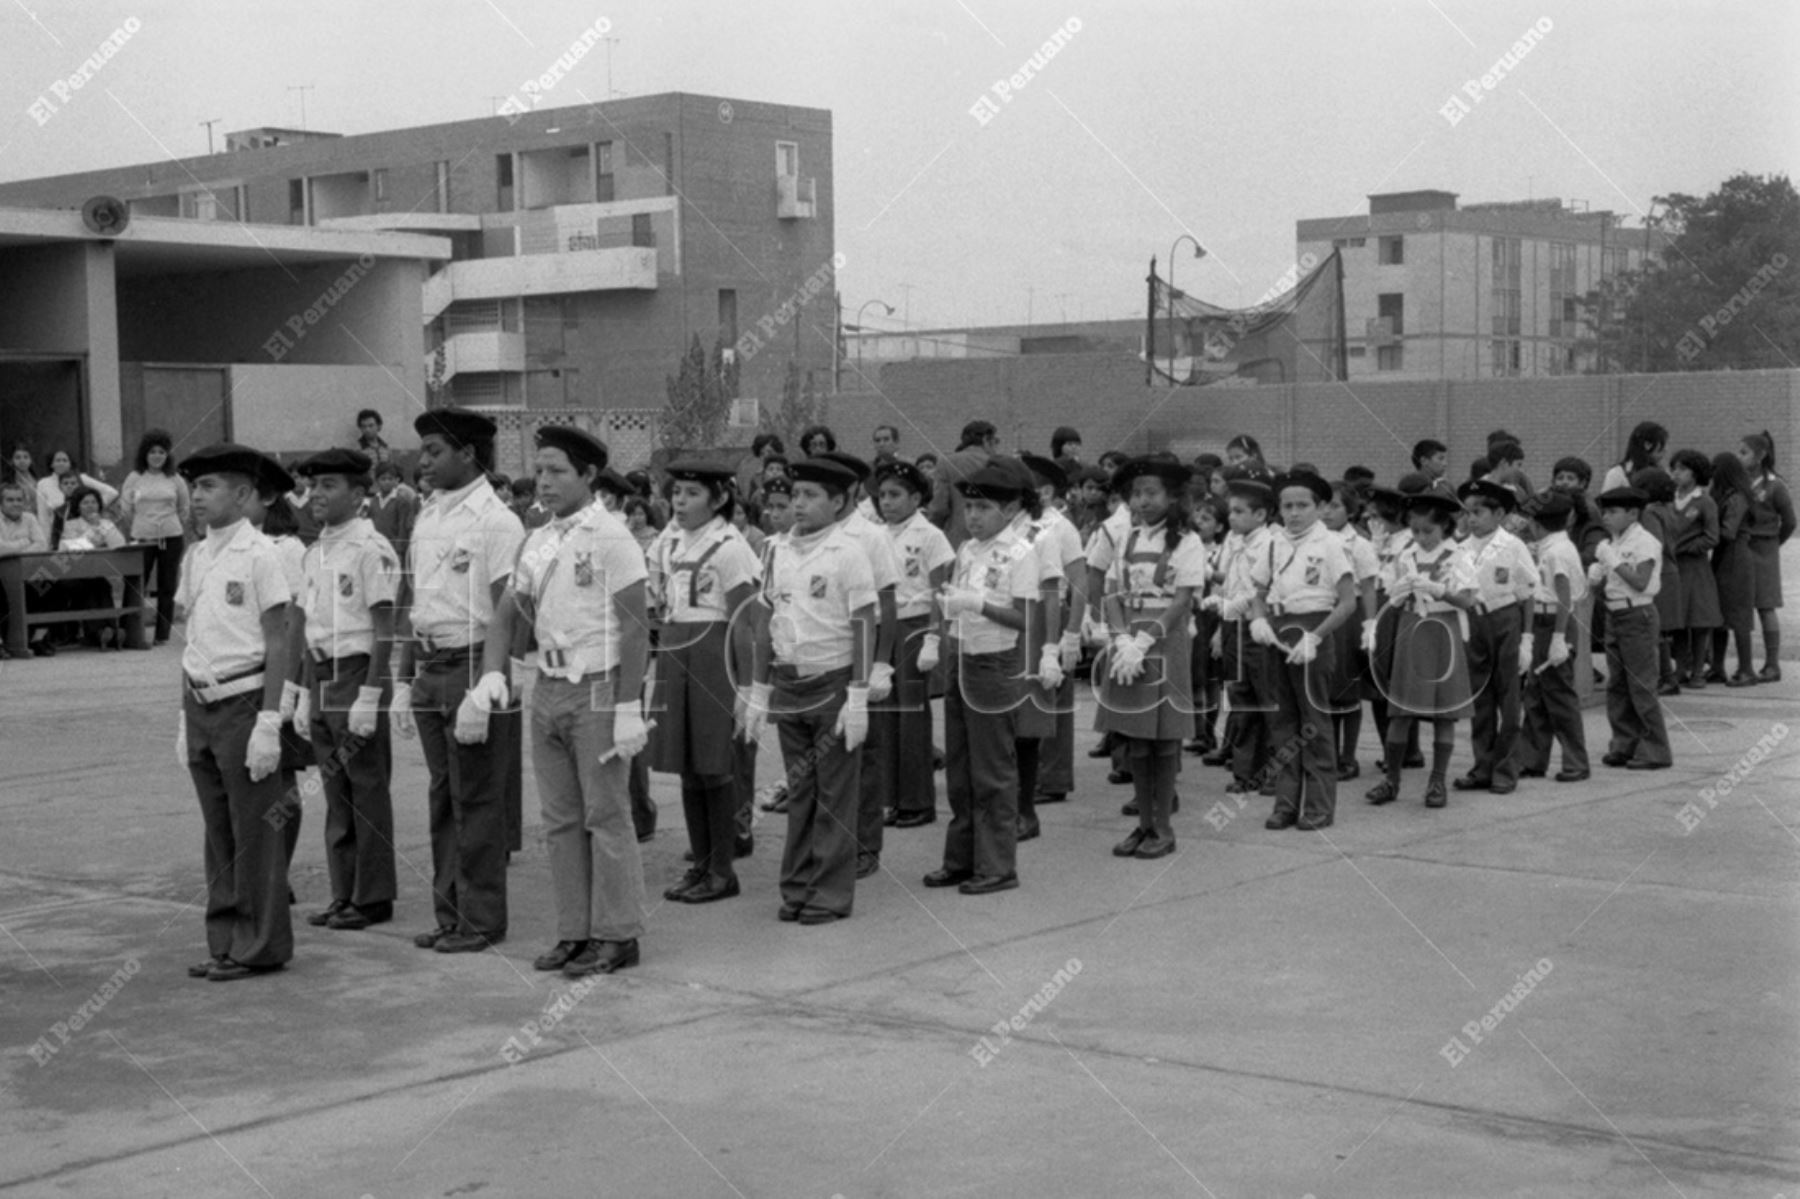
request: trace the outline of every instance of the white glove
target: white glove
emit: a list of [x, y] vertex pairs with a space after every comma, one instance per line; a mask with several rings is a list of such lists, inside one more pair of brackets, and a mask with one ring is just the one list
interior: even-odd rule
[[[310, 738], [311, 697], [309, 687], [299, 687], [290, 715], [293, 729], [303, 738]], [[286, 686], [294, 686], [294, 684], [284, 684], [284, 693]]]
[[455, 740], [460, 744], [468, 745], [485, 743], [488, 734], [489, 712], [477, 705], [475, 693], [471, 691], [465, 695], [457, 709], [453, 733]]
[[985, 600], [985, 592], [978, 589], [949, 586], [943, 593], [943, 610], [946, 617], [953, 619], [964, 614], [981, 615]]
[[175, 745], [179, 767], [187, 770], [189, 760], [187, 738], [187, 725], [185, 712], [178, 716], [178, 725]]
[[870, 701], [879, 703], [887, 698], [893, 690], [894, 666], [883, 661], [872, 665], [868, 683], [868, 697]]
[[361, 738], [372, 736], [377, 730], [382, 688], [378, 686], [361, 686], [348, 714], [348, 729], [351, 735]]
[[1399, 604], [1413, 594], [1417, 576], [1408, 574], [1396, 577], [1387, 589], [1387, 599], [1390, 604]]
[[1115, 682], [1128, 685], [1136, 681], [1142, 674], [1147, 653], [1154, 644], [1154, 638], [1147, 630], [1134, 635], [1121, 633], [1115, 639], [1113, 645], [1113, 658], [1110, 674]]
[[1200, 605], [1202, 610], [1221, 613], [1225, 606], [1226, 600], [1221, 596], [1214, 593], [1203, 598]]
[[1305, 665], [1315, 660], [1321, 640], [1313, 631], [1305, 631], [1292, 648], [1287, 651], [1286, 658], [1288, 663], [1294, 665]]
[[1599, 542], [1595, 552], [1596, 561], [1610, 571], [1619, 565], [1621, 558], [1619, 551], [1611, 540]]
[[1264, 618], [1257, 618], [1250, 623], [1250, 634], [1253, 641], [1257, 644], [1267, 646], [1275, 645], [1278, 639], [1270, 623]]
[[1223, 600], [1220, 611], [1222, 616], [1225, 620], [1241, 621], [1250, 613], [1250, 601], [1246, 598]]
[[1047, 644], [1043, 648], [1038, 666], [1039, 679], [1046, 690], [1053, 692], [1060, 688], [1064, 677], [1059, 646]]
[[1535, 645], [1534, 634], [1526, 632], [1521, 635], [1519, 647], [1519, 674], [1530, 674]]
[[936, 634], [927, 634], [922, 638], [918, 661], [918, 670], [922, 673], [929, 673], [937, 668], [940, 658], [940, 637]]
[[1081, 624], [1081, 638], [1084, 643], [1092, 646], [1099, 647], [1109, 644], [1110, 638], [1106, 626], [1101, 622], [1094, 619], [1091, 611], [1084, 613]]
[[506, 675], [499, 671], [491, 671], [482, 675], [466, 695], [482, 712], [487, 713], [505, 709], [509, 699], [509, 689]]
[[249, 738], [246, 754], [246, 765], [250, 779], [254, 782], [260, 781], [272, 774], [279, 768], [281, 753], [280, 736], [281, 716], [278, 710], [263, 710], [258, 712], [255, 726]]
[[613, 748], [600, 758], [604, 762], [616, 757], [627, 761], [646, 748], [648, 742], [649, 728], [644, 716], [641, 700], [633, 700], [615, 706], [613, 730]]
[[412, 694], [413, 688], [411, 684], [396, 682], [393, 687], [389, 707], [391, 727], [405, 739], [413, 739], [416, 734], [416, 726], [412, 709]]
[[[285, 680], [283, 684], [282, 695], [279, 707], [280, 714], [284, 722], [292, 721], [298, 701], [307, 694], [307, 689], [294, 680]], [[296, 722], [297, 729], [305, 727]]]
[[1222, 628], [1216, 628], [1211, 635], [1209, 648], [1211, 658], [1222, 658]]
[[751, 686], [745, 702], [745, 714], [742, 735], [744, 741], [752, 743], [758, 742], [767, 726], [773, 685], [766, 683], [756, 683]]
[[1601, 561], [1597, 561], [1588, 567], [1588, 580], [1591, 586], [1598, 587], [1603, 586], [1609, 570]]
[[1376, 653], [1377, 635], [1377, 624], [1373, 621], [1367, 621], [1363, 626], [1360, 638], [1360, 645], [1364, 652], [1371, 656]]
[[1440, 599], [1447, 594], [1447, 587], [1442, 581], [1420, 576], [1414, 578], [1411, 590], [1416, 595], [1429, 599]]
[[1552, 667], [1561, 665], [1569, 660], [1571, 656], [1571, 652], [1566, 635], [1559, 633], [1553, 633], [1549, 639], [1546, 661]]
[[869, 727], [867, 706], [869, 698], [869, 687], [852, 685], [847, 689], [845, 701], [840, 711], [835, 731], [842, 739], [845, 750], [850, 753], [858, 750], [866, 739]]
[[1069, 631], [1063, 634], [1059, 642], [1060, 664], [1064, 676], [1072, 675], [1079, 666], [1081, 654], [1081, 638], [1079, 632]]

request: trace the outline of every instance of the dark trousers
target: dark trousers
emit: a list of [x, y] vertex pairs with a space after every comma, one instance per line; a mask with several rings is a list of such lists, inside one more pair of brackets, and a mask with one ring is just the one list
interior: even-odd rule
[[393, 903], [397, 893], [391, 781], [391, 741], [386, 711], [379, 712], [375, 733], [367, 737], [355, 737], [348, 728], [349, 709], [368, 679], [370, 656], [358, 655], [319, 665], [312, 689], [310, 735], [326, 798], [325, 848], [332, 899], [359, 907]]
[[1268, 648], [1253, 642], [1248, 631], [1248, 621], [1231, 621], [1224, 625], [1221, 640], [1225, 684], [1231, 704], [1224, 735], [1232, 751], [1231, 770], [1236, 778], [1246, 780], [1257, 778], [1268, 759], [1270, 734], [1269, 723], [1275, 691]]
[[782, 858], [780, 887], [785, 907], [851, 915], [854, 900], [862, 753], [847, 751], [835, 728], [850, 677], [848, 668], [801, 680], [790, 668], [776, 666], [771, 704], [778, 727], [789, 795], [787, 837]]
[[695, 866], [721, 879], [735, 879], [734, 857], [737, 819], [737, 796], [731, 776], [704, 776], [683, 774], [680, 779], [684, 815]]
[[1467, 649], [1473, 704], [1471, 747], [1475, 759], [1469, 774], [1504, 786], [1517, 783], [1517, 745], [1519, 732], [1520, 686], [1518, 655], [1521, 636], [1521, 612], [1516, 604], [1493, 613], [1471, 612]]
[[505, 822], [505, 850], [518, 853], [523, 847], [522, 824], [524, 722], [522, 709], [515, 708], [504, 712], [495, 712], [490, 716], [488, 746], [502, 762], [501, 784]]
[[[1535, 617], [1532, 672], [1526, 676], [1523, 687], [1521, 732], [1517, 761], [1519, 768], [1547, 773], [1553, 741], [1561, 746], [1562, 769], [1585, 772], [1590, 769], [1580, 705], [1574, 678], [1575, 654], [1572, 647], [1569, 659], [1555, 667], [1546, 665], [1550, 639], [1555, 629], [1555, 616], [1542, 615]], [[1571, 624], [1569, 632], [1579, 637], [1579, 629]]]
[[208, 891], [205, 925], [209, 955], [223, 955], [247, 966], [276, 966], [291, 960], [294, 946], [288, 897], [282, 780], [278, 770], [259, 781], [250, 780], [246, 760], [248, 742], [262, 702], [260, 690], [231, 697], [212, 705], [202, 705], [190, 695], [184, 698], [188, 763], [205, 826], [204, 861]]
[[972, 872], [983, 879], [1016, 874], [1018, 774], [1015, 753], [1016, 707], [1020, 698], [1017, 652], [963, 655], [952, 641], [945, 697], [946, 786], [952, 817], [946, 832], [943, 866], [953, 873]]
[[647, 753], [641, 753], [632, 757], [628, 770], [628, 792], [635, 833], [640, 840], [649, 837], [655, 832], [658, 816], [658, 807], [650, 796], [647, 759]]
[[1653, 603], [1634, 608], [1607, 611], [1606, 656], [1607, 669], [1606, 706], [1611, 732], [1609, 750], [1613, 753], [1660, 764], [1672, 763], [1672, 751], [1656, 691], [1658, 684], [1658, 662], [1659, 618]]
[[[755, 817], [755, 784], [758, 744], [744, 739], [733, 733], [733, 767], [732, 784], [734, 799], [734, 811], [735, 837], [741, 840], [752, 837]], [[654, 828], [655, 813], [653, 805], [650, 814], [651, 829]], [[634, 795], [634, 819], [636, 814]]]
[[1314, 661], [1301, 666], [1287, 662], [1284, 649], [1297, 643], [1301, 632], [1316, 628], [1326, 618], [1324, 613], [1311, 613], [1270, 618], [1281, 643], [1269, 651], [1269, 673], [1274, 689], [1274, 709], [1268, 713], [1269, 739], [1276, 767], [1274, 814], [1292, 814], [1302, 823], [1329, 822], [1334, 818], [1338, 768], [1330, 692], [1332, 684], [1336, 646], [1331, 637], [1321, 641]]
[[1071, 672], [1053, 696], [1056, 707], [1054, 734], [1040, 741], [1040, 755], [1035, 795], [1067, 795], [1073, 790], [1075, 703], [1075, 680]]
[[180, 567], [185, 548], [185, 538], [180, 536], [158, 539], [146, 572], [154, 575], [156, 589], [154, 639], [158, 643], [167, 641], [171, 635], [175, 598], [179, 580]]
[[903, 813], [935, 811], [935, 778], [930, 766], [932, 750], [932, 716], [929, 697], [929, 676], [918, 672], [918, 658], [928, 617], [902, 619], [897, 626], [893, 691], [885, 701], [871, 705], [869, 737], [864, 744], [858, 820], [858, 854], [878, 856], [883, 848], [883, 810], [891, 808]]
[[505, 778], [519, 769], [516, 761], [507, 761], [505, 740], [495, 741], [496, 725], [509, 717], [516, 725], [518, 714], [490, 716], [488, 743], [462, 746], [453, 736], [458, 706], [480, 671], [481, 645], [469, 649], [448, 651], [421, 659], [413, 690], [413, 710], [429, 776], [429, 821], [433, 863], [434, 909], [438, 925], [499, 940], [507, 931]]
[[1165, 839], [1173, 839], [1171, 816], [1175, 794], [1175, 781], [1179, 773], [1181, 742], [1177, 740], [1155, 741], [1127, 737], [1128, 757], [1133, 775], [1134, 793], [1139, 811], [1139, 828]]

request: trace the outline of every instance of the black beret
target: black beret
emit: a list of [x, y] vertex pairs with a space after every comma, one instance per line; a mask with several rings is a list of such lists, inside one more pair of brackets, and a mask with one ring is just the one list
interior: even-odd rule
[[875, 477], [878, 482], [890, 478], [896, 479], [902, 486], [918, 494], [922, 500], [928, 500], [932, 493], [932, 484], [928, 476], [916, 465], [897, 458], [891, 458], [878, 464], [875, 471]]
[[433, 434], [442, 436], [458, 446], [472, 443], [492, 440], [497, 432], [497, 425], [485, 415], [462, 408], [449, 407], [425, 411], [413, 421], [415, 432], [422, 437]]
[[1532, 516], [1542, 515], [1554, 517], [1573, 513], [1573, 504], [1568, 496], [1558, 491], [1551, 490], [1540, 493], [1525, 500], [1520, 509], [1527, 515]]
[[1517, 506], [1517, 495], [1509, 488], [1502, 484], [1485, 479], [1476, 479], [1464, 483], [1457, 491], [1458, 499], [1466, 501], [1472, 498], [1478, 498], [1499, 508], [1505, 512], [1512, 512]]
[[764, 481], [760, 489], [760, 494], [765, 497], [772, 494], [792, 495], [792, 483], [787, 475], [779, 475]]
[[735, 480], [736, 472], [734, 468], [711, 460], [699, 458], [683, 458], [666, 467], [665, 471], [672, 479], [710, 484], [729, 484]]
[[609, 467], [601, 469], [595, 485], [596, 490], [611, 494], [622, 500], [640, 495], [638, 489], [624, 477]]
[[1404, 507], [1409, 494], [1396, 487], [1394, 488], [1373, 486], [1367, 490], [1367, 499], [1371, 502], [1377, 502], [1389, 504], [1395, 507]]
[[985, 498], [1000, 501], [1020, 498], [1033, 486], [1021, 464], [996, 457], [956, 484], [957, 490], [967, 497]]
[[608, 466], [610, 455], [607, 446], [597, 438], [583, 430], [567, 425], [551, 424], [538, 427], [533, 437], [538, 448], [553, 448], [563, 451], [577, 468], [590, 464], [603, 471]]
[[1035, 482], [1036, 486], [1050, 485], [1059, 493], [1068, 487], [1067, 473], [1059, 463], [1047, 457], [1027, 453], [1020, 456], [1020, 461], [1036, 477]]
[[1643, 491], [1633, 487], [1620, 487], [1603, 492], [1597, 498], [1597, 503], [1600, 508], [1644, 508], [1648, 503], [1648, 497]]
[[1296, 487], [1303, 488], [1310, 492], [1318, 503], [1328, 503], [1333, 495], [1333, 490], [1330, 484], [1315, 472], [1296, 470], [1277, 477], [1273, 485], [1273, 489], [1278, 497], [1283, 490]]
[[1224, 465], [1223, 461], [1218, 454], [1207, 452], [1196, 456], [1193, 463], [1195, 469], [1218, 469]]
[[1407, 495], [1407, 507], [1409, 511], [1435, 511], [1455, 516], [1463, 511], [1461, 503], [1453, 496], [1435, 488]]
[[314, 455], [294, 467], [294, 474], [309, 477], [325, 474], [343, 475], [349, 477], [368, 476], [373, 468], [373, 461], [368, 455], [353, 449], [335, 447]]
[[860, 477], [854, 469], [834, 457], [814, 456], [791, 463], [788, 469], [793, 482], [811, 482], [843, 490], [854, 488], [860, 481]]
[[1406, 496], [1416, 495], [1431, 489], [1433, 484], [1432, 477], [1422, 472], [1413, 472], [1402, 476], [1396, 483], [1396, 490]]
[[1158, 477], [1171, 489], [1186, 487], [1192, 473], [1189, 467], [1172, 458], [1153, 456], [1143, 456], [1130, 459], [1118, 468], [1113, 477], [1113, 486], [1122, 490], [1139, 477]]
[[1274, 493], [1270, 486], [1259, 478], [1246, 474], [1227, 481], [1227, 495], [1254, 501], [1267, 506], [1274, 502]]
[[179, 474], [190, 482], [208, 474], [233, 473], [251, 478], [260, 492], [275, 491], [285, 493], [294, 490], [294, 478], [278, 461], [254, 449], [233, 443], [216, 443], [187, 456], [178, 465]]
[[853, 454], [838, 450], [827, 450], [815, 456], [835, 462], [851, 471], [855, 477], [855, 481], [859, 483], [867, 480], [872, 475], [872, 468], [867, 462]]

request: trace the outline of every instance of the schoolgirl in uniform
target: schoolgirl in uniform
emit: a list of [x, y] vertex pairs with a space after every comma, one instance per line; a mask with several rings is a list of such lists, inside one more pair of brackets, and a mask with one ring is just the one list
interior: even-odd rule
[[1276, 830], [1295, 827], [1307, 832], [1327, 828], [1334, 822], [1338, 771], [1334, 733], [1332, 688], [1339, 683], [1336, 630], [1353, 616], [1356, 604], [1354, 573], [1341, 539], [1330, 533], [1319, 520], [1319, 509], [1333, 497], [1330, 485], [1316, 474], [1295, 471], [1278, 478], [1274, 487], [1284, 525], [1275, 537], [1270, 580], [1266, 595], [1252, 600], [1252, 636], [1269, 650], [1273, 664], [1274, 701], [1269, 717], [1271, 743], [1278, 748], [1275, 806], [1264, 827]]
[[1439, 809], [1447, 804], [1447, 771], [1454, 747], [1455, 722], [1470, 715], [1472, 696], [1467, 655], [1467, 611], [1475, 602], [1474, 580], [1450, 536], [1463, 509], [1455, 498], [1433, 489], [1409, 496], [1407, 513], [1413, 540], [1398, 554], [1388, 600], [1402, 610], [1395, 630], [1392, 668], [1386, 680], [1390, 714], [1384, 779], [1366, 794], [1369, 804], [1385, 804], [1397, 799], [1406, 738], [1414, 721], [1429, 720], [1433, 727], [1433, 751], [1424, 805]]
[[1086, 605], [1085, 555], [1075, 528], [1054, 505], [1067, 484], [1062, 468], [1052, 459], [1026, 454], [1020, 458], [1031, 485], [1019, 521], [1039, 560], [1041, 589], [1025, 660], [1036, 681], [1028, 681], [1018, 734], [1020, 762], [1020, 841], [1032, 839], [1040, 833], [1035, 807], [1038, 802], [1063, 802], [1073, 786], [1074, 669], [1080, 654], [1080, 612]]
[[738, 615], [755, 594], [760, 575], [758, 559], [734, 525], [733, 468], [703, 461], [682, 459], [669, 466], [671, 521], [655, 544], [648, 572], [652, 609], [661, 613], [660, 637], [650, 710], [655, 721], [649, 740], [650, 769], [679, 775], [693, 866], [663, 897], [670, 900], [700, 905], [740, 894], [733, 862], [737, 837], [738, 794], [734, 786], [734, 710], [738, 683], [751, 677], [752, 625]]
[[1658, 696], [1672, 696], [1680, 693], [1673, 647], [1674, 631], [1685, 624], [1684, 595], [1678, 584], [1673, 505], [1675, 485], [1671, 476], [1658, 466], [1636, 472], [1630, 485], [1644, 492], [1648, 501], [1640, 517], [1640, 524], [1657, 539], [1662, 551], [1661, 577], [1669, 584], [1659, 590], [1656, 597], [1659, 630], [1658, 647]]
[[1171, 822], [1182, 742], [1193, 726], [1189, 617], [1195, 592], [1206, 585], [1208, 565], [1205, 546], [1192, 529], [1186, 498], [1189, 469], [1171, 458], [1146, 457], [1129, 460], [1115, 476], [1115, 485], [1126, 491], [1135, 522], [1104, 580], [1104, 608], [1111, 642], [1094, 666], [1099, 679], [1097, 726], [1123, 740], [1131, 769], [1139, 826], [1112, 850], [1115, 856], [1154, 859], [1175, 852], [1176, 842]]
[[[1020, 642], [1041, 584], [1036, 556], [1014, 527], [1031, 485], [1021, 469], [992, 460], [958, 484], [969, 536], [958, 549], [951, 580], [940, 598], [946, 622], [945, 773], [952, 818], [946, 834], [942, 866], [923, 877], [926, 887], [956, 886], [965, 895], [989, 894], [1019, 887], [1016, 863], [1019, 782], [1015, 738], [1025, 665]], [[921, 671], [936, 667], [927, 651], [920, 658]]]
[[934, 772], [921, 768], [933, 751], [933, 719], [930, 703], [930, 676], [919, 668], [920, 654], [928, 644], [936, 656], [941, 642], [934, 598], [947, 580], [956, 555], [944, 533], [919, 511], [929, 498], [932, 483], [915, 465], [890, 459], [876, 469], [878, 507], [902, 566], [896, 593], [896, 631], [891, 659], [894, 670], [894, 690], [889, 702], [872, 710], [870, 734], [872, 779], [888, 827], [915, 828], [936, 820]]
[[[1721, 616], [1720, 627], [1713, 632], [1711, 666], [1704, 681], [1735, 687], [1754, 685], [1758, 680], [1752, 669], [1751, 631], [1755, 597], [1755, 570], [1750, 551], [1750, 508], [1753, 501], [1752, 485], [1741, 460], [1735, 454], [1721, 453], [1713, 458], [1712, 497], [1719, 510], [1719, 543], [1714, 552], [1712, 563]], [[1727, 636], [1736, 641], [1737, 669], [1728, 677], [1724, 672]]]
[[1705, 688], [1705, 661], [1712, 634], [1721, 619], [1717, 589], [1710, 558], [1720, 539], [1718, 507], [1706, 490], [1712, 475], [1710, 459], [1696, 449], [1684, 449], [1671, 456], [1670, 469], [1676, 492], [1670, 508], [1675, 545], [1675, 577], [1667, 581], [1681, 591], [1682, 624], [1674, 629], [1679, 684], [1692, 690]]
[[1780, 632], [1777, 610], [1783, 606], [1779, 551], [1796, 530], [1795, 508], [1784, 480], [1775, 470], [1772, 436], [1766, 431], [1744, 437], [1737, 452], [1751, 480], [1751, 496], [1749, 545], [1752, 568], [1753, 605], [1761, 628], [1765, 660], [1757, 676], [1759, 682], [1780, 681], [1781, 673], [1779, 666]]
[[743, 737], [757, 740], [771, 719], [777, 724], [789, 788], [787, 838], [781, 865], [781, 920], [815, 926], [851, 916], [855, 893], [862, 746], [868, 734], [869, 675], [875, 637], [876, 587], [867, 552], [841, 527], [844, 514], [853, 508], [858, 480], [853, 470], [831, 459], [809, 458], [792, 465], [794, 529], [774, 543], [761, 594], [770, 611], [757, 628], [754, 682], [742, 697]]
[[[1412, 541], [1406, 517], [1407, 492], [1397, 488], [1372, 487], [1365, 511], [1370, 543], [1376, 557], [1378, 567], [1375, 582], [1375, 618], [1364, 622], [1359, 646], [1368, 664], [1367, 680], [1370, 709], [1376, 725], [1378, 747], [1382, 753], [1375, 766], [1378, 773], [1386, 773], [1385, 753], [1390, 717], [1387, 687], [1392, 668], [1393, 638], [1401, 610], [1387, 600], [1396, 577], [1395, 568], [1399, 553]], [[1429, 485], [1423, 473], [1408, 477], [1418, 481], [1417, 491]], [[1401, 765], [1424, 765], [1421, 760]]]
[[1361, 495], [1349, 482], [1332, 482], [1332, 499], [1321, 508], [1319, 523], [1340, 539], [1350, 563], [1358, 601], [1349, 618], [1337, 627], [1335, 634], [1336, 685], [1332, 692], [1339, 781], [1353, 780], [1361, 774], [1356, 752], [1362, 726], [1362, 703], [1372, 690], [1368, 683], [1369, 659], [1363, 648], [1363, 629], [1374, 622], [1378, 609], [1376, 590], [1380, 564], [1373, 543], [1355, 526], [1364, 506]]

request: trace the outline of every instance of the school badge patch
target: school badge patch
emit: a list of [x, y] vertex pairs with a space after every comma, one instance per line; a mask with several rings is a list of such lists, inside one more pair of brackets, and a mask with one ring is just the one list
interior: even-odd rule
[[1320, 586], [1322, 581], [1322, 570], [1320, 562], [1316, 559], [1309, 559], [1304, 572], [1305, 583], [1309, 586]]
[[1002, 569], [994, 565], [986, 569], [985, 580], [985, 587], [990, 590], [998, 590], [1002, 584]]
[[826, 598], [827, 592], [827, 581], [825, 577], [820, 575], [815, 575], [810, 577], [809, 586], [809, 594], [811, 598], [821, 600]]
[[577, 587], [591, 587], [594, 582], [594, 572], [591, 553], [577, 553], [574, 562], [574, 576]]
[[232, 580], [226, 582], [225, 591], [225, 597], [228, 605], [242, 607], [245, 602], [245, 595], [244, 584], [240, 581]]
[[1504, 586], [1509, 583], [1510, 570], [1505, 566], [1496, 567], [1494, 574], [1496, 585]]
[[341, 597], [348, 598], [352, 597], [354, 593], [353, 576], [346, 574], [338, 574], [338, 592]]
[[451, 557], [450, 568], [455, 573], [468, 573], [472, 560], [472, 555], [467, 549], [457, 548]]

